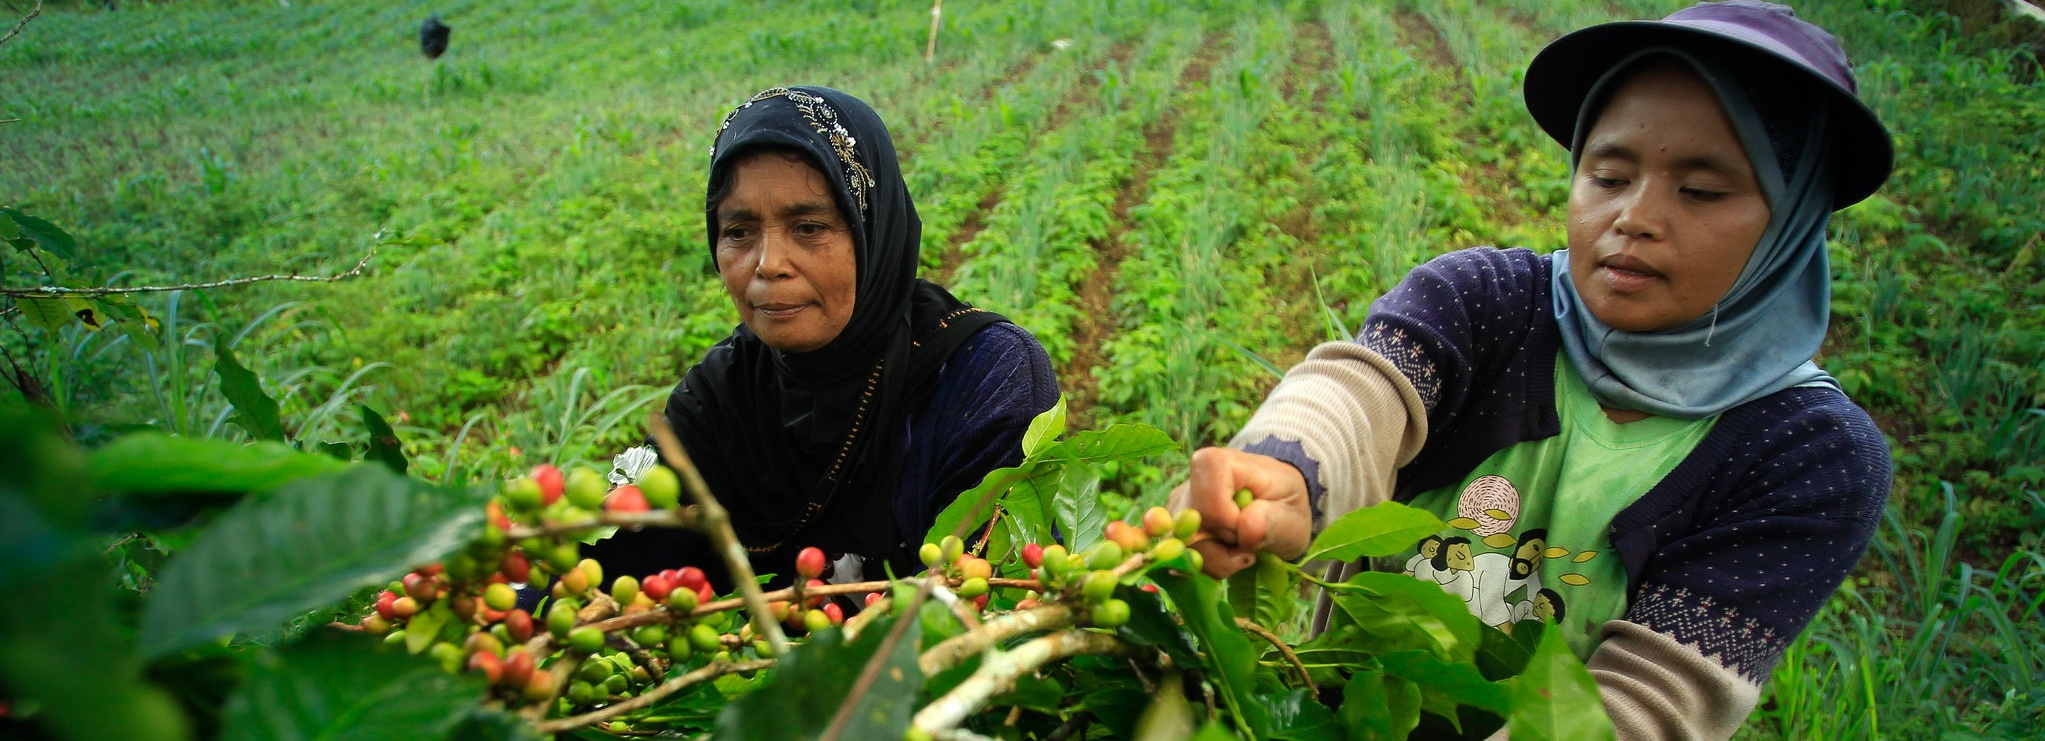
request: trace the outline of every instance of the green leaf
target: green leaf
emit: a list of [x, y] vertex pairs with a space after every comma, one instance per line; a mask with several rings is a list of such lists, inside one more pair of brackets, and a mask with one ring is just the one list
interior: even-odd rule
[[1391, 556], [1412, 547], [1416, 541], [1442, 530], [1444, 523], [1431, 513], [1395, 502], [1385, 503], [1352, 511], [1327, 526], [1311, 545], [1305, 560], [1353, 561], [1359, 558]]
[[75, 299], [59, 298], [24, 298], [16, 298], [16, 305], [21, 308], [22, 314], [34, 324], [48, 332], [55, 333], [75, 318], [73, 305], [77, 303]]
[[1195, 665], [1201, 660], [1193, 638], [1171, 614], [1158, 595], [1139, 589], [1120, 589], [1117, 595], [1130, 605], [1131, 619], [1118, 630], [1120, 638], [1136, 644], [1161, 647], [1177, 664], [1184, 666]]
[[[1089, 548], [1104, 538], [1104, 529], [1109, 517], [1100, 499], [1100, 472], [1094, 467], [1084, 463], [1073, 463], [1065, 466], [1050, 504], [1060, 532], [1069, 551], [1079, 552]], [[1046, 536], [1036, 542], [1050, 542]]]
[[238, 413], [232, 420], [256, 439], [280, 441], [285, 439], [277, 402], [262, 390], [258, 377], [239, 363], [225, 333], [216, 335], [215, 348], [216, 359], [215, 372], [219, 380], [220, 391]]
[[1183, 673], [1176, 670], [1168, 670], [1160, 681], [1157, 690], [1138, 719], [1135, 730], [1131, 737], [1133, 741], [1179, 741], [1192, 735], [1195, 719], [1191, 704], [1186, 698], [1182, 682]]
[[977, 522], [982, 522], [992, 514], [994, 503], [1002, 500], [1013, 486], [1027, 478], [1035, 468], [1026, 462], [1022, 466], [991, 470], [977, 486], [961, 494], [936, 517], [931, 528], [926, 533], [925, 542], [936, 542], [945, 536], [954, 534], [970, 516]]
[[[22, 469], [49, 461], [35, 461], [26, 466], [0, 468], [9, 474], [0, 477], [0, 586], [7, 598], [0, 600], [0, 686], [6, 687], [18, 710], [32, 704], [40, 707], [32, 722], [38, 729], [76, 739], [179, 740], [187, 738], [187, 719], [170, 696], [143, 678], [143, 669], [133, 651], [132, 634], [116, 605], [118, 591], [108, 581], [108, 565], [100, 555], [104, 539], [78, 537], [32, 505], [26, 489], [40, 483]], [[0, 736], [35, 732], [10, 720], [0, 723]], [[26, 442], [15, 436], [26, 430], [0, 430], [0, 440], [10, 444]], [[13, 463], [6, 453], [0, 453], [0, 463]]]
[[1285, 625], [1291, 621], [1299, 601], [1294, 593], [1295, 586], [1294, 571], [1284, 560], [1270, 553], [1259, 553], [1256, 563], [1250, 568], [1239, 571], [1228, 579], [1228, 600], [1235, 614], [1251, 616], [1251, 620], [1262, 626], [1273, 627]]
[[1270, 712], [1272, 738], [1293, 741], [1343, 741], [1345, 735], [1333, 712], [1319, 701], [1311, 690], [1302, 688], [1264, 697], [1261, 701]]
[[67, 261], [75, 260], [76, 239], [52, 223], [42, 219], [26, 215], [14, 209], [0, 207], [0, 215], [12, 221], [18, 226], [23, 237], [33, 240], [36, 245], [43, 250], [61, 257]]
[[[1133, 736], [1141, 711], [1150, 701], [1152, 694], [1134, 686], [1120, 686], [1093, 690], [1083, 695], [1080, 701], [1080, 707], [1093, 713], [1103, 726], [1107, 727], [1114, 738], [1128, 738]], [[1234, 737], [1224, 734], [1222, 738], [1234, 741]]]
[[222, 710], [221, 740], [291, 741], [301, 739], [328, 741], [447, 738], [480, 704], [486, 688], [472, 675], [449, 675], [430, 659], [374, 650], [372, 643], [354, 636], [315, 632], [306, 642], [260, 655], [249, 667], [247, 680]]
[[1495, 681], [1512, 677], [1522, 672], [1531, 653], [1520, 641], [1522, 634], [1531, 634], [1537, 637], [1546, 624], [1539, 621], [1524, 621], [1514, 624], [1513, 635], [1487, 625], [1482, 625], [1480, 620], [1481, 641], [1474, 662], [1486, 678]]
[[1444, 659], [1456, 662], [1471, 662], [1482, 638], [1478, 622], [1461, 599], [1442, 590], [1439, 585], [1397, 573], [1361, 572], [1348, 581], [1329, 588], [1328, 593], [1338, 607], [1361, 629], [1356, 635], [1365, 647], [1381, 653], [1409, 649], [1427, 650]]
[[[780, 662], [765, 686], [731, 703], [719, 717], [715, 736], [722, 741], [801, 739], [815, 738], [826, 731], [892, 630], [894, 619], [884, 617], [862, 631], [859, 640], [845, 644], [842, 630], [833, 627], [814, 634]], [[913, 621], [881, 660], [878, 671], [852, 711], [840, 739], [896, 739], [906, 730], [924, 680], [917, 665], [918, 623]]]
[[1358, 741], [1386, 741], [1406, 738], [1406, 734], [1397, 728], [1397, 719], [1392, 709], [1383, 674], [1374, 665], [1354, 672], [1344, 686], [1342, 702], [1336, 713], [1340, 723], [1349, 733], [1349, 737]]
[[92, 302], [103, 314], [116, 320], [116, 326], [134, 342], [151, 353], [160, 350], [160, 343], [154, 331], [161, 324], [148, 314], [146, 310], [133, 304], [127, 297], [115, 295], [96, 298]]
[[402, 451], [400, 441], [383, 417], [366, 405], [358, 405], [365, 426], [369, 434], [369, 448], [364, 460], [381, 462], [395, 472], [402, 474], [408, 470], [408, 462]]
[[1456, 703], [1469, 705], [1504, 716], [1511, 708], [1510, 690], [1507, 686], [1486, 680], [1473, 664], [1444, 661], [1430, 653], [1422, 651], [1402, 651], [1382, 654], [1378, 657], [1386, 675], [1410, 680], [1423, 691], [1453, 699]]
[[408, 479], [377, 466], [354, 466], [336, 473], [290, 482], [267, 497], [247, 499], [225, 513], [171, 561], [143, 608], [142, 649], [149, 659], [242, 630], [269, 630], [304, 611], [333, 604], [358, 589], [386, 582], [419, 565], [436, 561], [464, 547], [480, 530], [489, 488], [441, 488]]
[[91, 469], [99, 489], [132, 495], [203, 493], [212, 492], [242, 494], [267, 491], [295, 480], [331, 473], [347, 468], [345, 463], [326, 456], [304, 453], [278, 442], [262, 442], [246, 445], [219, 439], [178, 437], [157, 433], [140, 433], [122, 437], [90, 454]]
[[1615, 738], [1615, 731], [1605, 710], [1595, 681], [1571, 651], [1560, 630], [1546, 630], [1521, 675], [1512, 680], [1511, 698], [1512, 706], [1507, 722], [1509, 736], [1516, 741], [1609, 741]]
[[1142, 424], [1115, 424], [1103, 430], [1079, 432], [1041, 451], [1040, 455], [1031, 457], [1038, 462], [1059, 462], [1082, 461], [1093, 463], [1135, 459], [1179, 450], [1180, 446], [1161, 430]]
[[1253, 738], [1268, 737], [1269, 718], [1264, 707], [1256, 702], [1253, 694], [1256, 684], [1256, 652], [1240, 627], [1234, 623], [1234, 616], [1224, 599], [1216, 593], [1218, 582], [1203, 575], [1177, 575], [1166, 572], [1152, 572], [1150, 576], [1171, 598], [1187, 628], [1198, 640], [1207, 653], [1208, 674], [1235, 720], [1239, 731]]
[[449, 737], [455, 741], [543, 741], [543, 738], [532, 724], [506, 710], [488, 709], [479, 709], [454, 729]]
[[1067, 424], [1067, 405], [1065, 396], [1061, 394], [1053, 408], [1042, 413], [1033, 418], [1022, 440], [1022, 448], [1025, 458], [1035, 454], [1046, 445], [1052, 442], [1065, 431]]

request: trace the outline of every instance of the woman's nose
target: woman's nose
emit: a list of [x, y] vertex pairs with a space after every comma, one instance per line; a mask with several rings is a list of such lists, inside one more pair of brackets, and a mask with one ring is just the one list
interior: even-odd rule
[[777, 229], [768, 229], [760, 235], [760, 254], [755, 266], [755, 272], [759, 277], [771, 279], [792, 276], [793, 268], [792, 256], [795, 246], [792, 239], [785, 231]]
[[1614, 222], [1614, 228], [1623, 235], [1648, 240], [1661, 240], [1667, 236], [1667, 199], [1657, 194], [1654, 187], [1636, 187], [1620, 197], [1619, 212]]

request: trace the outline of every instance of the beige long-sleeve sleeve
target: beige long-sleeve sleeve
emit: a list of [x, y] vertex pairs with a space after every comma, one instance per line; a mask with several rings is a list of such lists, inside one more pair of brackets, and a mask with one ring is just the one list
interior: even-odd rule
[[1316, 346], [1302, 362], [1290, 370], [1230, 445], [1240, 449], [1271, 439], [1298, 443], [1315, 470], [1318, 488], [1316, 531], [1328, 521], [1359, 508], [1389, 500], [1398, 469], [1418, 454], [1427, 437], [1427, 414], [1419, 393], [1391, 362], [1356, 341], [1336, 341]]

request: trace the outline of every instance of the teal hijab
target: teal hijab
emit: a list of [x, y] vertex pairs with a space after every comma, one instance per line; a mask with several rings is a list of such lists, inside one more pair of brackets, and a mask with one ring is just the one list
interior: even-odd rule
[[1611, 95], [1649, 57], [1674, 57], [1696, 70], [1716, 91], [1755, 170], [1772, 216], [1754, 252], [1726, 296], [1708, 313], [1682, 326], [1653, 332], [1625, 332], [1608, 327], [1589, 311], [1572, 283], [1566, 249], [1550, 254], [1554, 305], [1565, 354], [1602, 405], [1679, 418], [1705, 418], [1794, 386], [1838, 387], [1836, 381], [1811, 361], [1822, 344], [1829, 323], [1830, 277], [1825, 234], [1834, 198], [1825, 107], [1812, 96], [1780, 91], [1759, 105], [1748, 93], [1786, 84], [1776, 79], [1749, 85], [1741, 67], [1705, 51], [1663, 47], [1644, 50], [1615, 65], [1594, 85], [1578, 115], [1571, 151], [1572, 171], [1581, 158], [1588, 133]]

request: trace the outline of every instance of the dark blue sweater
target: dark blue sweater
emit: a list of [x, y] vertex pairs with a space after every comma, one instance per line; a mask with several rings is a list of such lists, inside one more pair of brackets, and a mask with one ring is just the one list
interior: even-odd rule
[[[901, 541], [917, 545], [939, 512], [961, 493], [979, 483], [988, 471], [1021, 462], [1021, 440], [1034, 416], [1054, 406], [1058, 396], [1055, 374], [1045, 349], [1024, 328], [1002, 321], [983, 328], [957, 349], [937, 374], [935, 390], [922, 405], [910, 411], [889, 461], [890, 479], [883, 484], [889, 490]], [[622, 531], [583, 550], [604, 565], [605, 573], [641, 576], [691, 564], [705, 569], [721, 591], [729, 588], [722, 562], [702, 536], [683, 530], [651, 529], [636, 532]], [[774, 584], [787, 584], [787, 563], [758, 563], [756, 557], [755, 572], [781, 574]], [[913, 565], [913, 546], [893, 554], [898, 574]], [[808, 527], [834, 527], [840, 524], [819, 520]], [[880, 574], [877, 564], [865, 573]]]
[[[1888, 444], [1867, 414], [1835, 389], [1791, 388], [1726, 411], [1707, 436], [1673, 471], [1609, 523], [1609, 538], [1625, 564], [1631, 601], [1624, 619], [1672, 636], [1755, 682], [1764, 681], [1783, 651], [1844, 579], [1866, 549], [1887, 497], [1892, 475]], [[1553, 392], [1559, 337], [1550, 295], [1549, 259], [1527, 250], [1479, 248], [1449, 253], [1416, 269], [1372, 306], [1358, 341], [1392, 362], [1414, 386], [1428, 410], [1428, 442], [1399, 473], [1395, 500], [1455, 484], [1489, 456], [1513, 444], [1556, 436], [1561, 430]], [[1246, 448], [1286, 460], [1305, 473], [1315, 502], [1321, 501], [1316, 463], [1297, 444], [1270, 439]]]

